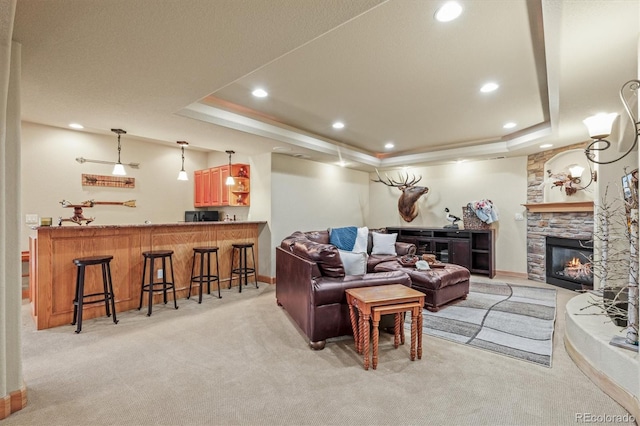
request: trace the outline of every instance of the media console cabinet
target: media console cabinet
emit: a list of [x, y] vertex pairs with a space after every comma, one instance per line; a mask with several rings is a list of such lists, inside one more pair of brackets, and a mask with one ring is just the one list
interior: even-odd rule
[[387, 227], [388, 232], [398, 234], [397, 240], [415, 244], [417, 248], [417, 254], [434, 254], [437, 260], [446, 263], [453, 263], [467, 268], [472, 273], [486, 275], [492, 278], [495, 276], [495, 242], [494, 229], [478, 230], [435, 228], [401, 227]]

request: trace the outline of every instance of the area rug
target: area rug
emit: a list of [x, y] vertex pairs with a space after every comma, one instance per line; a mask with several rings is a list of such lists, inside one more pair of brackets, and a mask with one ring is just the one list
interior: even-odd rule
[[467, 299], [446, 307], [435, 313], [425, 309], [423, 317], [423, 333], [546, 366], [551, 367], [553, 343], [553, 336], [556, 313], [556, 290], [534, 287], [520, 286], [502, 283], [472, 283], [470, 285], [470, 291]]

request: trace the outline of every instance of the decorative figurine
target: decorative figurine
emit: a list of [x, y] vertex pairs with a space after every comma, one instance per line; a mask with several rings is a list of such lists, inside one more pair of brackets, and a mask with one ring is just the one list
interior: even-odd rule
[[447, 208], [445, 208], [446, 216], [446, 220], [452, 223], [443, 227], [449, 229], [459, 229], [459, 225], [456, 223], [462, 219], [450, 213], [450, 210]]

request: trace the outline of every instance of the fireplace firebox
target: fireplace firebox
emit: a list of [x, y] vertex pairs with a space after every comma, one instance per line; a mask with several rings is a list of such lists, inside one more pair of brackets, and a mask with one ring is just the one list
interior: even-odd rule
[[583, 290], [592, 289], [594, 277], [592, 266], [593, 248], [593, 242], [590, 240], [583, 240], [566, 238], [552, 237], [546, 236], [546, 282], [554, 285], [573, 290]]

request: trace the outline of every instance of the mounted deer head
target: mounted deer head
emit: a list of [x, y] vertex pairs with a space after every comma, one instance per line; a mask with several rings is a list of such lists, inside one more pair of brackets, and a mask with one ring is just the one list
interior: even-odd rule
[[422, 176], [416, 179], [415, 174], [410, 181], [408, 172], [403, 180], [401, 174], [399, 174], [400, 181], [393, 180], [386, 175], [386, 180], [382, 179], [377, 170], [375, 171], [379, 179], [371, 181], [375, 182], [379, 182], [391, 187], [397, 187], [402, 193], [398, 201], [398, 209], [401, 216], [406, 222], [411, 222], [418, 214], [417, 201], [422, 195], [428, 192], [429, 188], [415, 185], [422, 179]]

